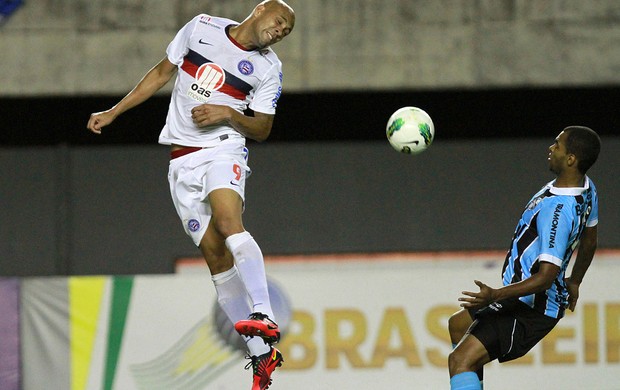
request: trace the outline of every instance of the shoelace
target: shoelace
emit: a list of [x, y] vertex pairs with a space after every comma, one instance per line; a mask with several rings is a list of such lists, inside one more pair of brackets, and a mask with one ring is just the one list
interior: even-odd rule
[[254, 313], [253, 313], [248, 317], [251, 319], [257, 320], [261, 320], [268, 319], [268, 315], [262, 313], [256, 312]]
[[245, 358], [251, 360], [245, 365], [244, 369], [249, 370], [251, 366], [252, 368], [252, 372], [257, 375], [259, 375], [258, 371], [260, 364], [260, 360], [258, 356], [255, 356], [245, 355]]
[[244, 369], [248, 370], [251, 366], [255, 375], [257, 373], [258, 363], [258, 357], [251, 356], [246, 354], [245, 359], [250, 359], [250, 363], [249, 361], [245, 366]]
[[269, 323], [267, 324], [270, 328], [277, 327], [277, 325], [268, 315], [258, 312], [254, 312], [256, 313], [252, 313], [248, 318], [254, 320], [265, 321]]

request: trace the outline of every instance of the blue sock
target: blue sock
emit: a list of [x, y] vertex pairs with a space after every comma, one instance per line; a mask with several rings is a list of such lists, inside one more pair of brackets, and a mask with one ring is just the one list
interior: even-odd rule
[[[479, 379], [480, 383], [480, 390], [483, 390], [483, 368], [480, 368], [476, 373]], [[458, 344], [454, 343], [452, 343], [452, 349], [455, 349]]]
[[464, 372], [453, 376], [450, 379], [450, 390], [481, 390], [480, 380], [475, 372]]

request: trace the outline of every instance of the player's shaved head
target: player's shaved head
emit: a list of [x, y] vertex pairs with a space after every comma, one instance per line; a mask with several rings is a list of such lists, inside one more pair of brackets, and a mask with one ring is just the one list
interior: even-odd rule
[[293, 9], [287, 3], [282, 0], [265, 0], [258, 4], [255, 9], [261, 6], [270, 11], [273, 10], [279, 9], [283, 11], [288, 14], [288, 22], [291, 24], [291, 30], [295, 23], [295, 13]]

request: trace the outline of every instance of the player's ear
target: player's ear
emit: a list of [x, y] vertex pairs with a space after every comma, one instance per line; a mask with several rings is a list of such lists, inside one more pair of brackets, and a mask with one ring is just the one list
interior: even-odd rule
[[567, 165], [570, 167], [577, 166], [578, 161], [576, 155], [571, 153], [567, 155]]
[[265, 9], [265, 5], [262, 3], [256, 6], [254, 10], [254, 16], [257, 17], [261, 15], [264, 11]]

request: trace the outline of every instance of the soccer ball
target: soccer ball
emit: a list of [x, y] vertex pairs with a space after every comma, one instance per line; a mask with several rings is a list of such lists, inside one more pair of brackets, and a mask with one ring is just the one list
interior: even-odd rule
[[430, 146], [434, 138], [434, 125], [431, 118], [426, 112], [419, 108], [415, 107], [403, 107], [394, 112], [389, 119], [386, 129], [386, 134], [389, 142], [394, 149], [402, 153], [409, 154], [417, 154], [422, 152]]

